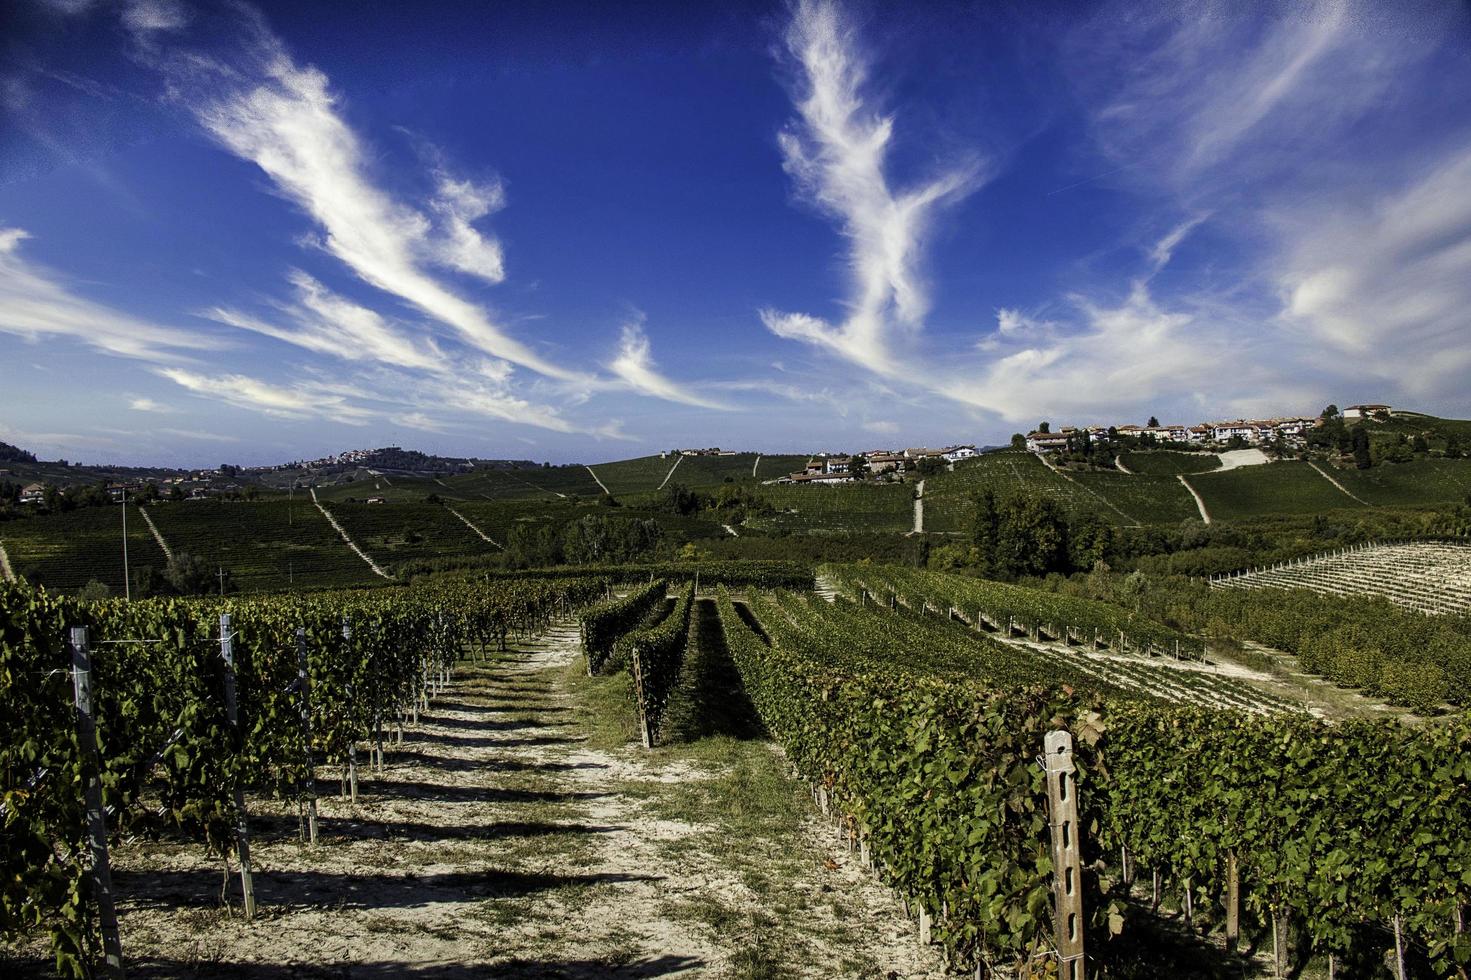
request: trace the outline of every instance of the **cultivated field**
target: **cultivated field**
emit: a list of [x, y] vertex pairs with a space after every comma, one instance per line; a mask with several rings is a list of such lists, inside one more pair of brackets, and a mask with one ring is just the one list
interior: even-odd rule
[[1280, 566], [1212, 580], [1213, 588], [1258, 589], [1301, 589], [1346, 597], [1378, 596], [1408, 608], [1434, 615], [1471, 613], [1471, 544], [1447, 542], [1411, 542], [1398, 544], [1360, 546], [1310, 558], [1300, 559]]

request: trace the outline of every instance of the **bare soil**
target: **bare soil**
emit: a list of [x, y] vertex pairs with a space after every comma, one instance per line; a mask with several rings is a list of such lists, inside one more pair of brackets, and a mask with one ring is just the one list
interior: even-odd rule
[[[230, 906], [221, 905], [222, 867], [195, 843], [128, 842], [113, 852], [124, 948], [132, 978], [641, 977], [940, 977], [946, 975], [936, 950], [921, 947], [899, 901], [848, 856], [768, 740], [721, 737], [650, 752], [626, 741], [632, 725], [619, 716], [627, 681], [585, 678], [573, 623], [563, 623], [485, 664], [462, 664], [452, 684], [388, 754], [385, 772], [363, 775], [357, 804], [338, 799], [336, 774], [322, 784], [320, 844], [298, 842], [296, 806], [260, 800], [251, 805], [258, 917], [247, 923], [240, 912], [238, 875], [230, 875]], [[19, 965], [43, 976], [44, 950], [34, 945]]]

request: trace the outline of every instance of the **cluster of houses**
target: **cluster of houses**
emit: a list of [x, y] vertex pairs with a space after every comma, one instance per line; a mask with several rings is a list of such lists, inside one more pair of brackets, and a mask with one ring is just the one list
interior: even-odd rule
[[668, 450], [660, 453], [661, 458], [667, 458], [671, 456], [734, 456], [739, 454], [735, 451], [722, 449], [718, 447], [709, 447], [705, 448], [689, 448]]
[[873, 450], [852, 456], [820, 454], [810, 458], [803, 470], [780, 478], [773, 482], [781, 484], [812, 484], [825, 485], [851, 483], [860, 478], [856, 470], [867, 476], [882, 478], [898, 478], [917, 467], [922, 460], [931, 459], [948, 464], [978, 455], [975, 445], [954, 445], [942, 449], [914, 448], [902, 450]]
[[[1161, 425], [1149, 426], [1125, 425], [1113, 427], [1093, 426], [1085, 428], [1063, 427], [1056, 431], [1033, 431], [1026, 438], [1027, 449], [1034, 452], [1066, 449], [1070, 439], [1085, 431], [1093, 438], [1124, 437], [1146, 437], [1159, 441], [1202, 444], [1224, 444], [1237, 437], [1250, 444], [1270, 443], [1281, 437], [1290, 444], [1300, 442], [1306, 431], [1324, 424], [1322, 417], [1281, 417], [1261, 420], [1237, 420], [1208, 422], [1192, 425]], [[1342, 416], [1347, 419], [1389, 418], [1393, 413], [1389, 405], [1353, 405], [1344, 410]]]
[[[144, 494], [149, 486], [155, 487], [161, 496], [169, 496], [176, 486], [185, 499], [197, 500], [239, 491], [242, 487], [237, 483], [217, 484], [211, 481], [212, 470], [169, 477], [148, 477], [134, 482], [111, 482], [106, 485], [105, 490], [112, 501], [120, 502], [126, 498], [136, 498]], [[18, 498], [20, 504], [39, 506], [44, 504], [48, 488], [46, 484], [35, 482], [22, 487]]]

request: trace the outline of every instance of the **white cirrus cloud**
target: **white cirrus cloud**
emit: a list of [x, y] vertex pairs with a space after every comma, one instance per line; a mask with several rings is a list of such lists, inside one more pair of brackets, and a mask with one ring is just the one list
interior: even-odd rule
[[189, 359], [180, 352], [214, 350], [225, 346], [217, 339], [186, 330], [154, 324], [83, 297], [53, 271], [29, 261], [21, 254], [24, 241], [31, 237], [20, 228], [0, 228], [0, 331], [36, 341], [46, 338], [67, 338], [109, 354], [159, 363], [180, 362]]
[[730, 406], [692, 391], [688, 386], [674, 381], [659, 372], [652, 357], [649, 340], [642, 327], [640, 316], [624, 324], [617, 358], [608, 364], [608, 369], [631, 389], [666, 400], [702, 408], [729, 410]]
[[350, 401], [340, 393], [304, 383], [281, 385], [240, 374], [209, 375], [182, 368], [158, 368], [157, 373], [195, 394], [221, 401], [234, 406], [285, 419], [325, 418], [351, 425], [364, 425], [377, 414]]
[[901, 368], [892, 348], [896, 333], [918, 331], [929, 308], [929, 293], [919, 270], [924, 236], [938, 208], [973, 191], [981, 182], [979, 165], [969, 161], [951, 167], [917, 186], [896, 191], [886, 170], [894, 135], [894, 116], [877, 113], [865, 99], [864, 86], [870, 69], [850, 24], [833, 0], [798, 0], [783, 40], [799, 76], [794, 95], [798, 117], [779, 137], [784, 165], [805, 201], [838, 220], [849, 247], [847, 259], [852, 282], [846, 318], [838, 325], [813, 315], [765, 309], [759, 313], [765, 326], [777, 336], [822, 347], [880, 374], [893, 374]]
[[294, 270], [287, 275], [296, 293], [295, 303], [279, 303], [279, 311], [287, 318], [285, 323], [260, 318], [233, 308], [217, 307], [205, 311], [203, 315], [218, 322], [271, 337], [313, 351], [352, 361], [378, 361], [403, 367], [448, 372], [454, 365], [432, 342], [418, 341], [389, 322], [377, 311], [342, 297], [305, 272]]
[[369, 153], [357, 132], [349, 125], [326, 75], [316, 68], [298, 65], [256, 14], [245, 17], [249, 38], [232, 65], [179, 52], [161, 60], [174, 90], [207, 131], [223, 148], [263, 170], [279, 192], [311, 217], [323, 234], [321, 245], [367, 283], [403, 301], [450, 328], [478, 350], [555, 379], [583, 381], [582, 373], [553, 363], [508, 333], [488, 312], [431, 272], [430, 266], [445, 266], [497, 283], [505, 277], [499, 245], [477, 232], [471, 223], [501, 205], [500, 189], [437, 174], [437, 191], [427, 208], [436, 218], [394, 196], [373, 178]]

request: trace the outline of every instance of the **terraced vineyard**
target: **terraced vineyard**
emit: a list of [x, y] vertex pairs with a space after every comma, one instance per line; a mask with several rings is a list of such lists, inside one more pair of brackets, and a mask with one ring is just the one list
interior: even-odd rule
[[290, 588], [314, 588], [382, 584], [363, 561], [350, 550], [308, 498], [251, 502], [193, 501], [154, 506], [149, 513], [175, 553], [184, 552], [230, 570], [237, 586], [246, 591]]
[[1305, 589], [1322, 594], [1383, 597], [1399, 605], [1433, 615], [1471, 613], [1471, 544], [1448, 542], [1411, 542], [1395, 544], [1362, 546], [1292, 562], [1276, 567], [1213, 580], [1212, 588], [1257, 589]]
[[1335, 487], [1305, 461], [1286, 461], [1219, 472], [1196, 474], [1187, 477], [1192, 487], [1201, 495], [1213, 520], [1221, 521], [1273, 514], [1308, 514], [1343, 508], [1355, 508], [1363, 506]]
[[684, 482], [680, 477], [684, 466], [690, 462], [690, 458], [666, 457], [656, 455], [626, 460], [593, 464], [591, 470], [614, 497], [624, 494], [653, 491], [659, 488], [678, 459], [679, 467], [672, 478], [673, 482]]
[[348, 532], [357, 544], [382, 565], [391, 566], [404, 561], [466, 555], [487, 555], [499, 550], [480, 538], [456, 516], [437, 503], [386, 503], [381, 504], [337, 503], [330, 505], [331, 513]]
[[1031, 641], [978, 630], [973, 619], [969, 621], [915, 599], [902, 599], [893, 607], [874, 602], [860, 603], [847, 598], [834, 604], [806, 593], [761, 593], [751, 598], [750, 606], [765, 631], [827, 655], [862, 658], [887, 667], [901, 654], [905, 671], [945, 678], [966, 677], [992, 685], [1062, 684], [1111, 696], [1142, 697], [1164, 703], [1187, 704], [1260, 713], [1300, 713], [1301, 705], [1259, 690], [1227, 671], [1207, 665], [1095, 652], [1080, 644]]
[[1199, 520], [1199, 514], [1193, 498], [1174, 476], [1157, 475], [1127, 474], [1116, 471], [1087, 471], [1069, 474], [1079, 483], [1140, 524], [1170, 525], [1189, 520]]
[[852, 485], [848, 486], [780, 486], [762, 487], [761, 492], [780, 513], [751, 522], [754, 526], [768, 530], [798, 532], [847, 531], [910, 531], [913, 525], [913, 489], [906, 485]]
[[1213, 453], [1195, 453], [1165, 450], [1120, 453], [1118, 458], [1129, 472], [1140, 475], [1172, 477], [1181, 474], [1189, 474], [1206, 472], [1220, 468], [1221, 462], [1219, 456]]
[[[0, 536], [15, 574], [52, 589], [76, 590], [94, 579], [107, 585], [120, 595], [124, 592], [122, 545], [122, 507], [88, 507], [66, 512], [0, 523]], [[149, 565], [161, 570], [167, 563], [165, 556], [135, 507], [129, 504], [127, 535], [130, 567]]]
[[1100, 511], [1108, 520], [1119, 521], [1121, 516], [1102, 505], [1101, 501], [1082, 486], [1068, 481], [1044, 465], [1034, 454], [1013, 450], [988, 452], [974, 459], [957, 463], [951, 471], [937, 474], [926, 480], [925, 507], [925, 529], [936, 531], [967, 531], [973, 516], [972, 496], [984, 490], [991, 490], [1001, 497], [1022, 493], [1034, 493], [1052, 497], [1070, 507]]
[[809, 459], [807, 455], [777, 454], [775, 455], [761, 455], [759, 459], [754, 465], [754, 478], [765, 481], [778, 478], [801, 470]]
[[1405, 463], [1385, 463], [1366, 470], [1323, 468], [1356, 496], [1374, 506], [1415, 505], [1431, 505], [1462, 501], [1471, 491], [1471, 459], [1431, 459], [1427, 458]]

